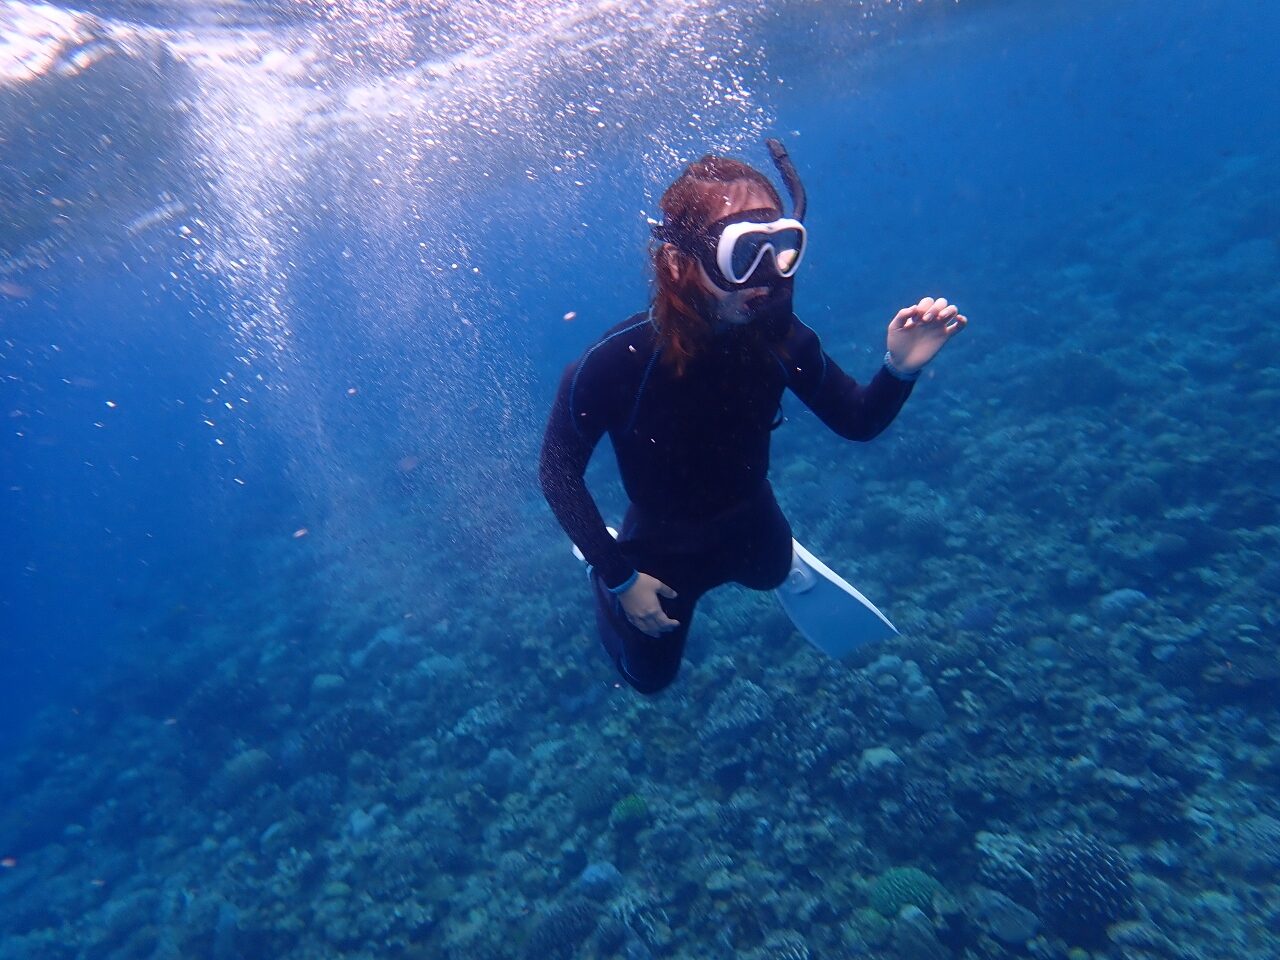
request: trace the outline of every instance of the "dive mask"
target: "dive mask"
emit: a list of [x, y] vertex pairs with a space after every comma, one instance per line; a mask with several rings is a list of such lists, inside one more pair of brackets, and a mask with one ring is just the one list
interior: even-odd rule
[[[715, 245], [715, 267], [721, 277], [734, 285], [744, 285], [755, 274], [767, 255], [771, 257], [771, 264], [778, 277], [789, 278], [794, 275], [802, 261], [806, 246], [806, 229], [799, 220], [787, 216], [762, 223], [754, 218], [744, 219], [735, 217], [732, 222], [725, 223], [719, 230]], [[711, 236], [717, 235], [713, 228]], [[708, 271], [714, 278], [716, 273]]]
[[766, 273], [757, 279], [757, 284], [768, 284], [779, 278], [790, 279], [799, 268], [807, 245], [807, 234], [803, 222], [806, 204], [805, 191], [781, 141], [770, 139], [765, 142], [792, 198], [793, 211], [791, 217], [776, 217], [777, 210], [758, 210], [744, 211], [714, 223], [704, 230], [695, 231], [684, 225], [661, 223], [654, 227], [654, 236], [661, 241], [671, 243], [699, 260], [714, 284], [727, 292], [746, 285], [764, 264]]

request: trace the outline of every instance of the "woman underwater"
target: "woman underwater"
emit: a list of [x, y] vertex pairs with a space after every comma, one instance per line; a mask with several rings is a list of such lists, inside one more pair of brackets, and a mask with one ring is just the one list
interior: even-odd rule
[[[793, 198], [793, 216], [785, 217], [780, 196], [768, 178], [743, 162], [709, 155], [687, 167], [660, 199], [663, 221], [654, 228], [655, 293], [650, 308], [614, 327], [565, 370], [548, 422], [540, 460], [540, 481], [553, 512], [589, 564], [600, 637], [623, 679], [646, 695], [668, 686], [677, 674], [695, 605], [706, 591], [730, 581], [761, 591], [782, 585], [792, 565], [792, 534], [767, 481], [771, 432], [781, 423], [780, 401], [787, 387], [835, 433], [850, 440], [870, 440], [884, 430], [901, 409], [922, 369], [968, 322], [947, 300], [927, 297], [898, 311], [888, 327], [885, 363], [865, 386], [848, 377], [823, 350], [816, 334], [792, 314], [792, 281], [805, 253], [804, 192], [780, 142], [770, 139], [768, 146]], [[601, 436], [609, 433], [630, 505], [619, 538], [614, 540], [584, 482], [584, 471]]]

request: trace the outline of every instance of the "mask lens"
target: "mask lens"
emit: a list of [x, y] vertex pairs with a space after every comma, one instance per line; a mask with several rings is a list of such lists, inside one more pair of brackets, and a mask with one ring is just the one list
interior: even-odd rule
[[789, 229], [773, 233], [759, 232], [748, 232], [739, 237], [734, 245], [731, 262], [733, 274], [731, 279], [738, 283], [744, 282], [755, 270], [767, 247], [771, 246], [777, 271], [783, 277], [790, 277], [798, 266], [804, 242], [801, 230]]
[[790, 277], [798, 267], [803, 248], [804, 240], [803, 233], [798, 230], [792, 229], [773, 234], [770, 240], [774, 248], [774, 254], [776, 267], [779, 274], [784, 277]]
[[763, 247], [770, 241], [770, 237], [762, 233], [748, 233], [740, 237], [734, 245], [733, 254], [731, 262], [732, 270], [732, 280], [741, 283], [753, 272], [759, 261]]

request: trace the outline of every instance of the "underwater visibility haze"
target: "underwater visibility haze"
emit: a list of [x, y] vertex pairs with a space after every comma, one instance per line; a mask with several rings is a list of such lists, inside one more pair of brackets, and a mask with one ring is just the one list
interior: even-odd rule
[[[962, 960], [1257, 960], [1280, 956], [1280, 453], [1280, 243], [1280, 105], [1269, 38], [1280, 35], [1280, 7], [1264, 1], [708, 0], [29, 2], [0, 4], [0, 959], [675, 958]], [[703, 153], [728, 153], [774, 176], [764, 138], [783, 139], [808, 189], [808, 249], [796, 277], [795, 310], [847, 372], [865, 382], [882, 364], [886, 325], [900, 307], [940, 294], [960, 304], [971, 326], [928, 367], [890, 429], [869, 443], [844, 443], [791, 395], [772, 446], [771, 482], [797, 537], [889, 614], [901, 634], [834, 661], [805, 642], [771, 595], [728, 586], [702, 600], [677, 681], [654, 698], [626, 687], [599, 646], [589, 587], [536, 483], [539, 443], [562, 370], [650, 298], [648, 243], [663, 189]], [[612, 456], [598, 452], [586, 478], [610, 523], [627, 508]]]

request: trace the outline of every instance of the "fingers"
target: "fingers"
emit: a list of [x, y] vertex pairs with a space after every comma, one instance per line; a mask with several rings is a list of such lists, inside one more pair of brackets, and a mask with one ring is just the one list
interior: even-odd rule
[[888, 329], [892, 330], [904, 329], [909, 326], [915, 315], [915, 307], [906, 307], [899, 310], [892, 319]]
[[938, 319], [949, 320], [955, 315], [956, 310], [955, 306], [949, 306], [945, 298], [924, 297], [917, 304], [900, 309], [891, 322], [890, 329], [911, 329], [920, 323], [931, 323]]
[[655, 577], [642, 572], [633, 586], [618, 601], [628, 622], [638, 630], [651, 637], [658, 637], [680, 626], [679, 622], [668, 617], [658, 598], [675, 599], [678, 595], [676, 591]]
[[[946, 329], [949, 334], [955, 331], [954, 323], [959, 315], [958, 307], [943, 298], [924, 297], [917, 304], [900, 309], [891, 322], [890, 329], [895, 330], [911, 329], [917, 325], [939, 323]], [[968, 320], [966, 320], [960, 323], [961, 329]]]
[[634, 620], [630, 621], [634, 627], [646, 635], [652, 638], [657, 638], [661, 636], [661, 631], [651, 627], [646, 626], [641, 622]]
[[679, 622], [666, 616], [663, 611], [658, 611], [633, 618], [629, 617], [630, 622], [639, 630], [652, 638], [657, 638], [679, 627]]
[[[680, 625], [680, 621], [671, 619], [660, 605], [654, 602], [653, 609], [649, 609], [630, 622], [635, 623], [636, 629], [644, 632], [650, 636], [661, 636], [670, 632]], [[665, 583], [658, 587], [658, 593], [671, 598], [676, 595], [676, 591], [671, 589]]]
[[961, 331], [968, 323], [967, 317], [960, 315], [955, 315], [951, 320], [944, 328], [948, 337], [953, 336]]
[[659, 612], [656, 616], [657, 623], [656, 625], [662, 633], [670, 632], [680, 626], [679, 622], [670, 618], [663, 612]]
[[[926, 297], [921, 300], [917, 307], [923, 323], [931, 323], [943, 319], [948, 310], [953, 317], [956, 308], [948, 305], [946, 298], [930, 298]], [[945, 318], [950, 320], [950, 315]]]

